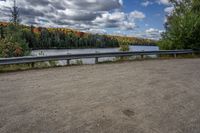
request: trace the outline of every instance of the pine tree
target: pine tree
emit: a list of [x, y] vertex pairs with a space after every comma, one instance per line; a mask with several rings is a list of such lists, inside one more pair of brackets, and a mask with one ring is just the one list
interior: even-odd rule
[[3, 25], [0, 25], [0, 39], [4, 38], [4, 32]]

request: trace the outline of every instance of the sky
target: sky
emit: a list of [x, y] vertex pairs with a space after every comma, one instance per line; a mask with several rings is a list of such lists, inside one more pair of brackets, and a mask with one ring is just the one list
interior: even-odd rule
[[[70, 28], [86, 32], [104, 34], [119, 35], [139, 37], [143, 38], [156, 39], [156, 40], [160, 38], [160, 34], [164, 31], [164, 24], [167, 16], [174, 8], [169, 4], [168, 0], [17, 0], [17, 5], [19, 8], [20, 15], [20, 19], [22, 24], [32, 25], [46, 27], [63, 27]], [[10, 9], [13, 5], [13, 0], [0, 0], [0, 21], [10, 21]]]

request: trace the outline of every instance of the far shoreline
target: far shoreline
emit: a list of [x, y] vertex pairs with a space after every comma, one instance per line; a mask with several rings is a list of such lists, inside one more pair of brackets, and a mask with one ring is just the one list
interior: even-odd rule
[[[86, 48], [45, 48], [31, 49], [31, 48], [29, 49], [33, 51], [34, 50], [66, 50], [79, 49], [84, 49], [82, 50], [87, 49], [107, 49], [118, 48], [120, 47], [107, 47], [103, 48], [101, 47], [93, 48], [95, 47], [91, 48], [90, 47]], [[135, 46], [148, 47], [148, 46], [151, 47], [160, 47], [158, 45], [150, 44], [146, 45], [129, 45], [131, 46]]]

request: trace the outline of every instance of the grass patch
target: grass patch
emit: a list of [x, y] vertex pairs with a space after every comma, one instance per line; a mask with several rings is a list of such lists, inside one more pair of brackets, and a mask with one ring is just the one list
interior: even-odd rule
[[[200, 58], [200, 55], [198, 54], [180, 54], [175, 57], [179, 59], [190, 58]], [[159, 58], [164, 59], [173, 59], [174, 57], [174, 55], [160, 55]]]
[[44, 68], [55, 67], [56, 65], [57, 64], [53, 61], [48, 61], [50, 62], [39, 62], [32, 64], [33, 63], [23, 64], [7, 65], [0, 66], [0, 73], [9, 72], [18, 71], [22, 71], [32, 69], [40, 69]]

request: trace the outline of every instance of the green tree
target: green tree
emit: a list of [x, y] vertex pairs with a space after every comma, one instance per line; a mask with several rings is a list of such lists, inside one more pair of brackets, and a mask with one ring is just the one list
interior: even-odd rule
[[3, 39], [4, 37], [4, 29], [3, 25], [0, 25], [0, 39]]
[[192, 7], [193, 12], [195, 12], [199, 14], [200, 14], [200, 0], [193, 0]]
[[200, 20], [199, 5], [199, 1], [195, 0], [184, 0], [180, 1], [174, 0], [170, 0], [170, 1], [174, 7], [174, 10], [170, 16], [168, 16], [168, 20], [166, 24], [166, 32], [161, 36], [163, 37], [159, 44], [160, 45], [162, 49], [199, 49], [200, 47], [200, 38], [199, 40], [200, 32]]
[[51, 43], [49, 31], [47, 29], [43, 28], [42, 30], [41, 28], [41, 31], [39, 39], [39, 47], [42, 48], [48, 48], [46, 49], [51, 48]]
[[32, 30], [33, 30], [31, 25], [31, 28], [23, 28], [22, 31], [22, 38], [25, 39], [26, 43], [28, 44], [29, 48], [33, 48], [33, 49], [37, 48], [37, 42], [38, 44], [36, 37], [36, 36]]

